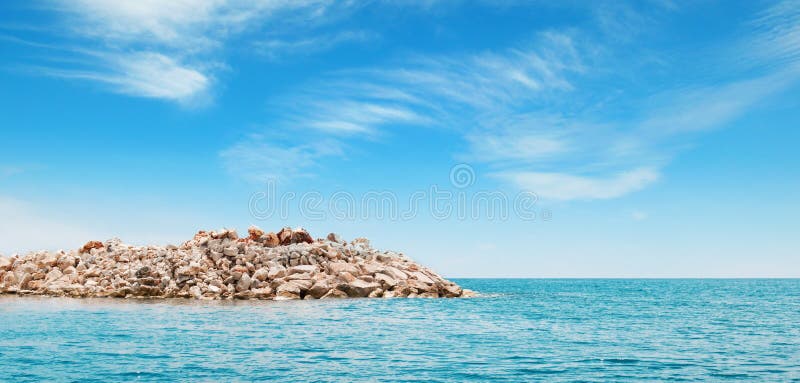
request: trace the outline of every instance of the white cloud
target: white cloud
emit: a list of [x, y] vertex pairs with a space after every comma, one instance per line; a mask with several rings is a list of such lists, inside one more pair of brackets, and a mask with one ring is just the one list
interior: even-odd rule
[[289, 17], [286, 12], [303, 11], [304, 19], [309, 20], [323, 16], [330, 1], [300, 0], [296, 1], [274, 0], [244, 1], [216, 0], [175, 0], [171, 1], [149, 0], [141, 0], [132, 2], [97, 0], [79, 0], [77, 1], [60, 1], [59, 10], [72, 17], [73, 24], [72, 29], [79, 34], [116, 43], [127, 43], [171, 46], [187, 49], [208, 49], [217, 47], [221, 40], [232, 34], [239, 33], [255, 24], [270, 21], [276, 17]]
[[641, 124], [642, 129], [654, 134], [666, 135], [687, 132], [707, 130], [720, 127], [745, 113], [752, 107], [765, 98], [787, 88], [800, 79], [800, 71], [794, 68], [789, 68], [784, 70], [760, 77], [746, 79], [713, 86], [702, 87], [695, 89], [665, 92], [655, 98], [662, 100], [663, 106], [655, 109]]
[[175, 101], [185, 104], [193, 103], [203, 98], [212, 83], [211, 79], [196, 69], [185, 66], [168, 57], [158, 53], [150, 52], [140, 52], [132, 54], [116, 55], [103, 55], [105, 69], [93, 71], [83, 70], [53, 69], [43, 69], [44, 73], [51, 76], [66, 78], [81, 79], [103, 83], [110, 86], [112, 91], [139, 97], [163, 99]]
[[[289, 98], [283, 119], [290, 126], [340, 133], [357, 133], [356, 137], [398, 124], [441, 127], [452, 130], [466, 140], [469, 148], [460, 160], [490, 163], [495, 175], [516, 185], [537, 192], [541, 197], [558, 200], [615, 198], [647, 187], [659, 178], [660, 170], [696, 132], [723, 127], [800, 79], [798, 67], [783, 65], [766, 73], [746, 74], [691, 83], [673, 88], [633, 89], [650, 95], [643, 100], [623, 94], [625, 87], [637, 84], [616, 84], [617, 78], [609, 78], [609, 67], [622, 64], [615, 61], [613, 51], [627, 46], [599, 46], [587, 35], [574, 31], [569, 33], [543, 32], [531, 43], [500, 51], [437, 57], [414, 57], [393, 68], [344, 71]], [[794, 57], [797, 25], [796, 8], [783, 5], [757, 22], [770, 32], [761, 42], [780, 42], [782, 57]], [[621, 110], [614, 97], [622, 98], [632, 112], [613, 114], [607, 110]], [[627, 21], [648, 19], [629, 13]], [[610, 72], [624, 74], [625, 68], [613, 67]], [[297, 117], [306, 115], [313, 110], [313, 118]], [[638, 23], [635, 28], [643, 28], [647, 23]], [[626, 63], [635, 68], [642, 64]]]
[[254, 42], [255, 49], [264, 56], [272, 60], [278, 60], [287, 56], [300, 55], [306, 55], [330, 50], [337, 46], [349, 43], [370, 41], [379, 38], [376, 34], [365, 31], [345, 31], [341, 32], [317, 35], [304, 38], [275, 38]]
[[314, 117], [295, 120], [294, 125], [335, 133], [374, 133], [377, 128], [384, 125], [406, 123], [412, 124], [425, 122], [425, 117], [419, 115], [405, 106], [367, 102], [358, 102], [346, 100], [340, 101], [333, 100], [315, 103], [310, 110], [314, 110]]
[[[230, 37], [268, 25], [275, 29], [295, 30], [292, 26], [296, 24], [311, 25], [330, 16], [332, 8], [343, 9], [348, 5], [335, 5], [328, 1], [297, 1], [269, 0], [244, 2], [221, 0], [187, 0], [165, 1], [151, 0], [123, 1], [87, 0], [67, 1], [60, 0], [47, 4], [63, 25], [50, 25], [58, 45], [55, 49], [35, 42], [25, 43], [48, 50], [47, 62], [26, 66], [41, 74], [73, 79], [102, 82], [115, 92], [133, 96], [159, 99], [194, 105], [200, 100], [206, 100], [217, 70], [225, 66], [216, 64], [224, 61], [224, 45]], [[336, 40], [320, 43], [335, 44]]]
[[[566, 80], [566, 74], [585, 70], [572, 39], [569, 35], [546, 32], [539, 35], [535, 42], [522, 48], [509, 49], [499, 53], [488, 52], [460, 57], [412, 58], [403, 67], [373, 70], [367, 69], [340, 72], [328, 80], [316, 83], [282, 99], [274, 109], [281, 111], [279, 124], [283, 127], [298, 129], [314, 129], [322, 133], [354, 137], [365, 137], [379, 134], [382, 129], [400, 125], [409, 126], [436, 126], [450, 129], [455, 125], [463, 133], [474, 127], [477, 119], [504, 109], [528, 105], [531, 101], [547, 99], [553, 93], [569, 92], [574, 87]], [[544, 137], [531, 134], [522, 139], [511, 134], [484, 139], [477, 132], [473, 137], [492, 146], [481, 151], [482, 155], [499, 159], [505, 146], [512, 145], [515, 152], [511, 157], [522, 158], [535, 150], [542, 155], [549, 155], [567, 150], [562, 140], [556, 136]], [[231, 169], [234, 161], [263, 164], [268, 167], [267, 161], [256, 160], [265, 149], [276, 152], [281, 149], [273, 144], [265, 148], [263, 144], [246, 139], [224, 152]], [[298, 149], [308, 153], [309, 147], [288, 147], [288, 157], [295, 156]], [[243, 156], [230, 155], [236, 152], [251, 153]], [[305, 162], [305, 157], [301, 156], [299, 163]]]
[[757, 62], [765, 66], [795, 64], [800, 61], [800, 0], [784, 0], [777, 2], [758, 14], [751, 24], [756, 33], [753, 40], [749, 42], [748, 54], [755, 53]]
[[534, 193], [543, 198], [555, 200], [585, 200], [614, 198], [643, 189], [658, 180], [660, 176], [658, 172], [652, 169], [640, 168], [616, 174], [610, 177], [606, 176], [596, 177], [557, 173], [533, 172], [508, 172], [496, 174], [497, 176], [512, 182], [521, 188]]

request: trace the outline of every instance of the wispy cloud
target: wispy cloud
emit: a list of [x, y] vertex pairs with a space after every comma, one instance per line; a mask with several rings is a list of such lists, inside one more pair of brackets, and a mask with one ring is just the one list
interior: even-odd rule
[[645, 168], [641, 168], [610, 175], [604, 175], [600, 177], [575, 175], [560, 173], [553, 173], [518, 171], [495, 174], [497, 176], [513, 183], [524, 189], [534, 191], [539, 197], [552, 200], [583, 200], [616, 198], [629, 193], [641, 190], [658, 180], [660, 175], [656, 170]]
[[[352, 138], [373, 137], [388, 128], [399, 126], [432, 127], [455, 130], [464, 133], [476, 128], [475, 121], [487, 113], [498, 113], [506, 109], [514, 110], [534, 102], [547, 102], [557, 93], [569, 92], [574, 88], [565, 77], [567, 73], [579, 73], [585, 70], [570, 36], [551, 32], [542, 33], [531, 45], [498, 53], [490, 52], [460, 57], [412, 57], [405, 66], [396, 68], [350, 70], [334, 74], [326, 80], [312, 85], [282, 99], [274, 110], [281, 110], [277, 123], [283, 127], [298, 129], [314, 129], [320, 133]], [[479, 150], [486, 157], [496, 157], [504, 145], [513, 140], [516, 149], [527, 150], [535, 146], [538, 151], [551, 153], [567, 150], [557, 137], [531, 136], [524, 140], [499, 136], [491, 140], [481, 140], [495, 146]], [[224, 152], [263, 152], [263, 145], [247, 139]], [[298, 146], [292, 150], [311, 150], [310, 156], [315, 157], [313, 148]], [[270, 168], [270, 160], [266, 159], [260, 167]], [[471, 136], [478, 139], [479, 132]], [[248, 160], [251, 165], [258, 161]]]
[[783, 0], [776, 3], [758, 14], [751, 24], [755, 31], [753, 38], [750, 42], [753, 53], [760, 57], [760, 62], [770, 66], [781, 66], [789, 64], [797, 64], [800, 60], [800, 0]]
[[[660, 179], [662, 167], [699, 132], [723, 127], [799, 80], [800, 72], [792, 65], [772, 65], [768, 72], [738, 74], [722, 80], [702, 81], [652, 89], [623, 89], [637, 84], [617, 84], [618, 77], [608, 76], [626, 69], [613, 66], [624, 64], [636, 69], [642, 63], [621, 63], [613, 60], [615, 49], [626, 49], [626, 44], [600, 43], [580, 31], [573, 30], [567, 33], [541, 32], [529, 43], [498, 51], [455, 56], [411, 57], [405, 63], [388, 68], [353, 70], [338, 73], [288, 97], [281, 121], [296, 128], [312, 128], [324, 133], [348, 134], [361, 137], [398, 125], [433, 127], [450, 130], [466, 142], [468, 149], [459, 159], [488, 164], [495, 177], [553, 200], [580, 200], [616, 198], [645, 188]], [[779, 46], [782, 57], [793, 57], [798, 23], [796, 8], [785, 2], [773, 7], [757, 18], [757, 29], [765, 31], [756, 46]], [[627, 23], [648, 18], [626, 13]], [[759, 59], [770, 63], [775, 55], [762, 55]], [[739, 44], [753, 44], [753, 40], [743, 40]]]
[[361, 43], [375, 40], [379, 37], [377, 34], [366, 31], [343, 31], [324, 34], [319, 34], [303, 38], [292, 37], [276, 38], [267, 39], [254, 42], [253, 45], [257, 52], [271, 60], [279, 60], [288, 57], [300, 55], [306, 55], [328, 51], [338, 46], [350, 43]]
[[179, 102], [185, 104], [196, 104], [208, 91], [213, 80], [197, 69], [186, 66], [165, 55], [153, 52], [136, 52], [138, 53], [113, 55], [97, 54], [104, 59], [96, 63], [95, 70], [88, 69], [73, 69], [39, 68], [40, 73], [50, 76], [71, 79], [89, 80], [107, 85], [112, 91], [139, 97], [163, 99]]
[[[51, 11], [62, 24], [49, 26], [52, 33], [36, 31], [55, 41], [56, 51], [35, 42], [26, 44], [48, 50], [50, 56], [62, 55], [61, 59], [50, 57], [46, 61], [28, 65], [29, 72], [78, 80], [85, 80], [103, 83], [112, 91], [133, 96], [160, 99], [191, 105], [207, 100], [216, 72], [223, 67], [225, 44], [231, 37], [262, 28], [291, 28], [293, 21], [307, 25], [324, 19], [336, 10], [348, 7], [323, 0], [295, 1], [270, 0], [247, 2], [220, 0], [211, 1], [195, 0], [164, 1], [146, 0], [131, 2], [122, 2], [97, 0], [47, 2], [45, 8]], [[317, 43], [332, 45], [358, 36], [341, 36]], [[308, 41], [307, 49], [319, 49], [312, 41]], [[58, 65], [64, 61], [73, 62], [70, 66]], [[302, 49], [301, 44], [294, 46], [295, 51]], [[288, 46], [280, 46], [277, 50], [286, 50]]]

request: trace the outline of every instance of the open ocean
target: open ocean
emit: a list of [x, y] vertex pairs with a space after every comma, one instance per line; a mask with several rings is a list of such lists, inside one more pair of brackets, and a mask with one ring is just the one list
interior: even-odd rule
[[800, 381], [800, 280], [463, 279], [454, 281], [483, 295], [472, 299], [373, 299], [277, 302], [267, 301], [229, 301], [81, 299], [0, 296], [0, 380], [9, 382], [226, 381], [415, 381], [419, 382], [550, 381]]

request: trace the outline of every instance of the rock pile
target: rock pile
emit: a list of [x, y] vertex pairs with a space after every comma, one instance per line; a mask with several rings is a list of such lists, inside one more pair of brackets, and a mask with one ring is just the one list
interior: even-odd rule
[[114, 239], [105, 242], [91, 241], [76, 251], [38, 252], [7, 258], [0, 256], [0, 293], [87, 297], [139, 297], [219, 299], [313, 299], [359, 297], [464, 297], [474, 295], [401, 254], [372, 249], [367, 239], [359, 238], [347, 243], [332, 233], [325, 239], [314, 240], [305, 229], [284, 228], [277, 233], [267, 233], [256, 227], [251, 227], [246, 238], [240, 238], [234, 230], [201, 231], [181, 246], [131, 246]]

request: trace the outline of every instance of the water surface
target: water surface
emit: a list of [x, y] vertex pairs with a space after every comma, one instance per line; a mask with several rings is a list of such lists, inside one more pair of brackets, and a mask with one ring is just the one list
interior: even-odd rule
[[0, 381], [98, 382], [121, 381], [260, 381], [278, 379], [300, 381], [597, 381], [800, 381], [800, 280], [472, 280], [456, 281], [485, 295], [475, 299], [423, 299], [300, 301], [295, 302], [79, 299], [0, 296]]

